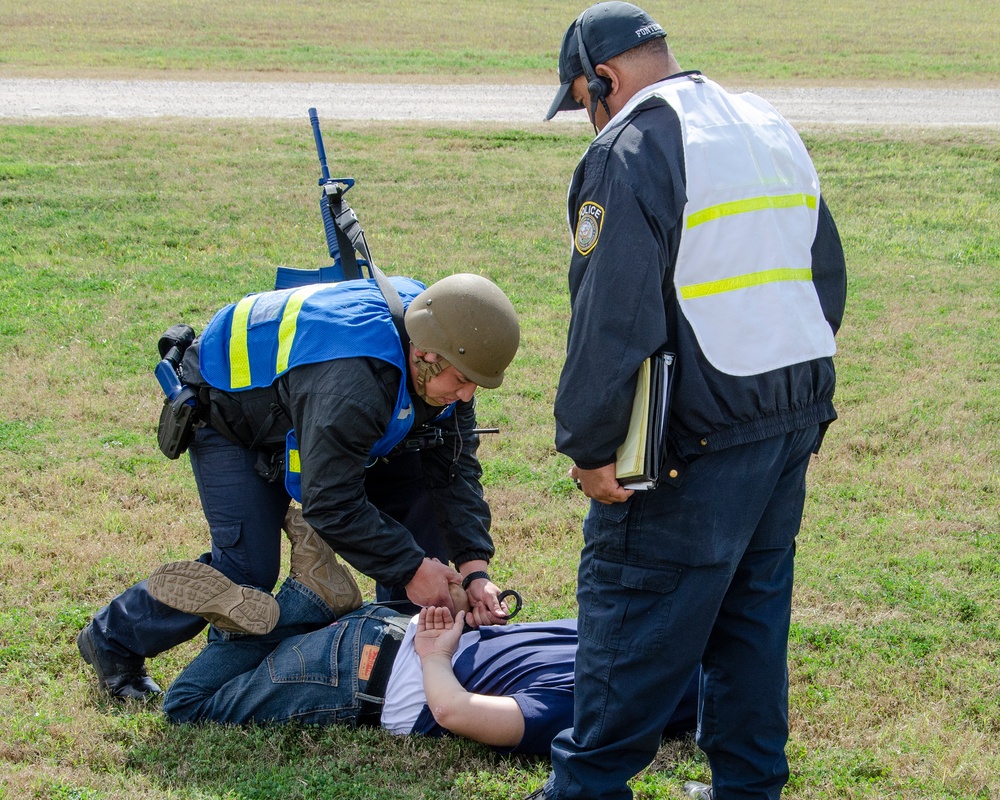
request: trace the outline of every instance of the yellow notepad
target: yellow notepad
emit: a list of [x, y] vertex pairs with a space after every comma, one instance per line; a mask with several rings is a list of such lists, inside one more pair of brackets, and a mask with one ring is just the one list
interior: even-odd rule
[[674, 356], [670, 353], [661, 352], [645, 360], [640, 367], [637, 375], [636, 390], [626, 439], [616, 452], [616, 477], [626, 489], [647, 489], [656, 485], [667, 428]]
[[640, 366], [627, 436], [625, 440], [616, 452], [616, 478], [620, 481], [643, 476], [649, 431], [650, 407], [651, 395], [650, 391], [651, 359], [647, 358]]

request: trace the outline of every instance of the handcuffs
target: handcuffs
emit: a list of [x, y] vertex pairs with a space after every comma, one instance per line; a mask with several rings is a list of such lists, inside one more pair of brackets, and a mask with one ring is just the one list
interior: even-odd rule
[[[498, 595], [498, 601], [502, 603], [506, 599], [511, 598], [514, 602], [514, 608], [505, 615], [499, 617], [506, 622], [514, 618], [519, 613], [522, 608], [523, 603], [521, 595], [516, 590], [505, 590]], [[464, 625], [463, 632], [467, 633], [476, 630], [466, 621]]]
[[504, 590], [498, 597], [498, 601], [502, 603], [506, 598], [513, 598], [514, 602], [514, 608], [503, 617], [506, 621], [512, 619], [522, 610], [523, 603], [521, 595], [516, 590]]
[[[507, 590], [502, 592], [498, 597], [498, 602], [502, 603], [506, 598], [511, 598], [515, 601], [514, 609], [501, 618], [508, 621], [516, 616], [521, 610], [523, 603], [521, 596], [516, 590]], [[491, 580], [489, 574], [485, 571], [480, 570], [470, 573], [463, 578], [461, 585], [463, 590], [467, 590], [472, 581], [479, 579]]]

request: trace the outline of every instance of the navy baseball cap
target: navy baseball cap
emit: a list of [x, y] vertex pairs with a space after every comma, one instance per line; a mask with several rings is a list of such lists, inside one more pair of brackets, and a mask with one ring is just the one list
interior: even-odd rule
[[645, 12], [631, 3], [615, 1], [596, 4], [585, 10], [568, 28], [563, 38], [560, 54], [558, 71], [561, 84], [545, 119], [550, 120], [557, 112], [584, 108], [571, 95], [570, 88], [574, 80], [585, 72], [580, 58], [577, 32], [579, 28], [589, 60], [594, 67], [651, 39], [665, 37], [667, 32]]

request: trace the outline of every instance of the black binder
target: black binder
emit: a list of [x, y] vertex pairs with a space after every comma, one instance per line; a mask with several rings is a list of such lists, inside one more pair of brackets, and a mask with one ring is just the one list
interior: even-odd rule
[[659, 352], [644, 361], [639, 370], [635, 396], [626, 440], [617, 450], [616, 477], [626, 489], [648, 489], [656, 486], [668, 424], [675, 355], [667, 352]]

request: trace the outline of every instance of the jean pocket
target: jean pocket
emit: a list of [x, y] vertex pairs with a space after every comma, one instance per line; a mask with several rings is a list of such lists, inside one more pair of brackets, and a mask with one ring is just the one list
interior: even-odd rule
[[336, 623], [319, 630], [283, 641], [267, 658], [270, 680], [275, 684], [305, 683], [338, 686], [341, 679], [338, 658], [339, 643], [345, 627]]
[[677, 587], [681, 571], [671, 568], [651, 568], [593, 559], [580, 592], [579, 634], [605, 648], [617, 651], [652, 652], [663, 651], [667, 644], [665, 637], [666, 623], [670, 617], [672, 601], [671, 594]]

